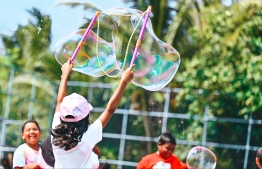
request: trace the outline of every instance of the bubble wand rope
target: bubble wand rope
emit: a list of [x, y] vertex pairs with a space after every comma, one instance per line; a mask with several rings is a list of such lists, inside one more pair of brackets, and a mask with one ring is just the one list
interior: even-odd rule
[[135, 50], [134, 51], [132, 59], [130, 65], [131, 66], [133, 65], [135, 60], [136, 60], [138, 50], [140, 47], [142, 40], [145, 28], [150, 14], [152, 8], [150, 5], [147, 10], [147, 13], [145, 17], [145, 20], [142, 27], [139, 37], [137, 41]]
[[[124, 58], [124, 62], [123, 62], [121, 70], [123, 71], [123, 70], [125, 66], [128, 53], [128, 51], [130, 44], [131, 41], [133, 36], [139, 25], [142, 20], [147, 12], [148, 11], [146, 11], [141, 14], [135, 14], [141, 16], [132, 33], [129, 39], [126, 49], [125, 57]], [[116, 75], [110, 75], [103, 69], [101, 64], [100, 61], [98, 51], [98, 40], [99, 36], [97, 36], [96, 51], [99, 65], [101, 69], [105, 74], [106, 75], [109, 77], [119, 77], [120, 73], [120, 72]], [[99, 35], [100, 15], [97, 19], [98, 22], [97, 35]], [[114, 15], [125, 16], [135, 16], [131, 14], [132, 15], [116, 14]], [[111, 15], [113, 14], [109, 13], [101, 12], [101, 14]]]
[[100, 14], [100, 13], [101, 12], [97, 11], [94, 16], [85, 32], [82, 38], [78, 44], [76, 49], [75, 50], [70, 60], [70, 63], [71, 65], [74, 60], [78, 52], [82, 46], [84, 42], [84, 41], [86, 38], [94, 23], [96, 19]]

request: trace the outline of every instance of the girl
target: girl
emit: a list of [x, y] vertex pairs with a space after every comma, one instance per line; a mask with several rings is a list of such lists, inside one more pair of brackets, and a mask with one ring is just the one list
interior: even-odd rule
[[22, 139], [25, 140], [25, 143], [21, 145], [15, 150], [13, 158], [13, 167], [14, 169], [31, 168], [38, 168], [37, 159], [39, 152], [40, 147], [39, 142], [41, 131], [39, 125], [36, 121], [32, 120], [29, 120], [25, 122], [22, 127]]
[[[52, 147], [51, 139], [51, 135], [50, 135], [46, 137], [41, 144], [41, 148], [39, 153], [38, 160], [37, 162], [39, 166], [43, 169], [52, 169], [54, 168], [55, 160]], [[96, 146], [95, 146], [91, 155], [93, 163], [92, 169], [93, 168], [98, 168], [99, 166], [99, 162], [98, 155], [100, 155], [100, 149]]]
[[84, 97], [75, 93], [65, 97], [66, 93], [67, 80], [72, 69], [72, 65], [69, 59], [62, 67], [62, 73], [61, 80], [58, 92], [57, 101], [56, 112], [53, 119], [51, 135], [52, 135], [52, 142], [53, 150], [55, 158], [55, 168], [92, 168], [92, 156], [91, 156], [93, 147], [100, 141], [102, 140], [102, 130], [106, 125], [113, 114], [117, 108], [127, 86], [129, 82], [133, 79], [134, 75], [132, 69], [134, 65], [127, 69], [121, 78], [120, 83], [110, 100], [104, 112], [100, 116], [94, 123], [90, 125], [89, 120], [89, 113], [93, 108], [87, 101]]

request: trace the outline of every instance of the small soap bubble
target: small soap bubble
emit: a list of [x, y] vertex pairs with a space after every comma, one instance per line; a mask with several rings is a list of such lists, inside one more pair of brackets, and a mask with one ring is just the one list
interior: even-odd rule
[[216, 161], [217, 159], [215, 155], [212, 151], [207, 148], [200, 146], [195, 146], [197, 147], [193, 147], [189, 152], [187, 156], [186, 164], [187, 164], [188, 169], [215, 169], [216, 165]]

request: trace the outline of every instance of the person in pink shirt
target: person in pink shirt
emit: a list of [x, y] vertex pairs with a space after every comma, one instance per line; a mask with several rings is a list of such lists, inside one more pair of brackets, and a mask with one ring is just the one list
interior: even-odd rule
[[29, 120], [25, 122], [22, 127], [22, 139], [25, 140], [25, 143], [19, 146], [15, 151], [13, 157], [13, 167], [14, 169], [31, 168], [39, 168], [38, 163], [37, 165], [37, 160], [40, 148], [39, 139], [40, 139], [41, 131], [39, 125], [36, 121], [32, 120]]

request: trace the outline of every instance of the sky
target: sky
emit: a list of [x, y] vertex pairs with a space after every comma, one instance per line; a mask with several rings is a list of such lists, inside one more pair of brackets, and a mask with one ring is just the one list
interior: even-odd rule
[[[127, 4], [122, 2], [122, 0], [63, 0], [65, 1], [57, 0], [0, 0], [0, 35], [2, 34], [13, 35], [14, 31], [18, 28], [18, 25], [24, 25], [28, 24], [29, 20], [34, 21], [34, 18], [25, 10], [30, 10], [34, 7], [40, 10], [43, 15], [49, 15], [52, 21], [52, 37], [51, 50], [54, 46], [58, 40], [74, 31], [79, 29], [80, 26], [82, 26], [84, 19], [83, 21], [84, 16], [88, 16], [84, 10], [80, 7], [76, 8], [71, 8], [64, 5], [57, 5], [57, 3], [62, 2], [87, 2], [91, 3], [95, 6], [102, 10], [102, 11], [110, 8], [123, 7], [130, 7], [131, 4]], [[0, 46], [1, 49], [1, 43]]]

